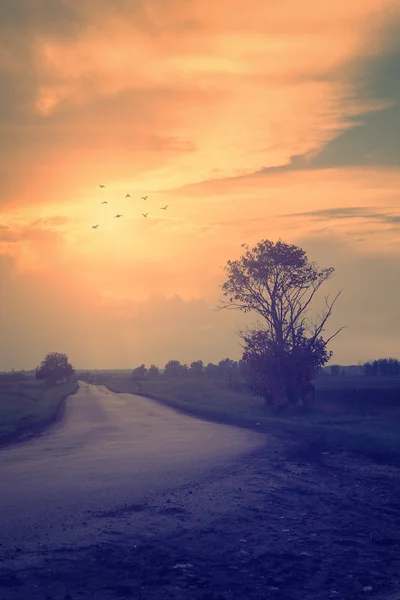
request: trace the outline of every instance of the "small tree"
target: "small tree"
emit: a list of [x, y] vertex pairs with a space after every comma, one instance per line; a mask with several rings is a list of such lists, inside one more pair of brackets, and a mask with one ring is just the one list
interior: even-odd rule
[[197, 360], [199, 361], [195, 361], [190, 364], [189, 375], [196, 378], [203, 377], [204, 373], [204, 365], [202, 360]]
[[331, 278], [334, 272], [333, 268], [319, 269], [315, 263], [309, 262], [305, 252], [296, 246], [286, 244], [280, 240], [276, 243], [264, 239], [252, 250], [244, 243], [245, 253], [239, 260], [229, 261], [225, 267], [226, 280], [222, 287], [223, 295], [229, 299], [221, 302], [219, 307], [247, 312], [253, 311], [263, 318], [263, 326], [239, 332], [244, 344], [243, 362], [247, 363], [247, 379], [252, 389], [273, 403], [294, 404], [302, 397], [302, 391], [320, 367], [328, 361], [332, 353], [327, 351], [327, 345], [343, 328], [338, 330], [325, 341], [321, 336], [332, 313], [333, 307], [341, 292], [331, 301], [325, 297], [326, 308], [314, 322], [306, 316], [313, 298], [324, 282]]
[[331, 365], [330, 370], [330, 372], [331, 376], [338, 377], [340, 373], [340, 369], [339, 365]]
[[182, 364], [180, 369], [179, 376], [183, 378], [188, 377], [189, 375], [190, 370], [188, 365], [186, 364]]
[[174, 378], [181, 377], [185, 371], [186, 370], [188, 369], [186, 365], [181, 365], [180, 361], [176, 360], [171, 360], [166, 363], [164, 370], [164, 376], [167, 378]]
[[234, 362], [232, 359], [226, 358], [218, 362], [217, 367], [217, 371], [218, 377], [227, 381], [228, 381], [230, 374], [232, 373]]
[[204, 373], [205, 377], [210, 378], [214, 378], [217, 376], [217, 372], [218, 368], [216, 364], [209, 362], [204, 369]]
[[148, 378], [150, 379], [154, 379], [160, 376], [160, 372], [157, 366], [153, 364], [152, 364], [148, 370], [147, 375]]
[[144, 364], [143, 364], [133, 370], [132, 373], [132, 379], [135, 381], [139, 381], [145, 379], [147, 373], [147, 369]]
[[36, 378], [44, 380], [52, 384], [56, 384], [59, 380], [62, 384], [68, 382], [74, 372], [72, 365], [68, 362], [68, 358], [66, 354], [53, 352], [47, 354], [41, 365], [36, 368]]
[[393, 358], [380, 358], [382, 359], [377, 359], [372, 362], [368, 362], [363, 365], [363, 374], [370, 376], [378, 376], [393, 377], [400, 376], [400, 360]]

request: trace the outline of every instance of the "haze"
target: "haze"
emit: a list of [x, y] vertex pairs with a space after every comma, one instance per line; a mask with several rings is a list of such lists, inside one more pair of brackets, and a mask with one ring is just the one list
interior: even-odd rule
[[141, 363], [163, 365], [169, 360], [215, 362], [227, 356], [238, 360], [241, 351], [234, 329], [245, 317], [231, 312], [212, 312], [219, 299], [225, 261], [239, 257], [242, 243], [281, 238], [304, 248], [311, 259], [337, 270], [328, 291], [345, 288], [330, 326], [349, 325], [332, 343], [335, 362], [343, 364], [398, 354], [400, 290], [400, 168], [400, 3], [396, 0], [311, 1], [218, 0], [115, 1], [99, 0], [2, 0], [0, 5], [1, 249], [1, 331], [0, 370], [36, 367], [48, 351], [66, 352], [74, 365], [83, 368], [131, 368]]

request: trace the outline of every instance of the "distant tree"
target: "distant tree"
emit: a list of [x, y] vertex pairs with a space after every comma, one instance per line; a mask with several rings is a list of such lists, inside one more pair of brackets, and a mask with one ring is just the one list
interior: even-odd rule
[[366, 376], [370, 376], [374, 373], [372, 373], [373, 369], [371, 362], [367, 362], [363, 364], [362, 369], [364, 375]]
[[51, 384], [55, 384], [60, 381], [62, 383], [68, 382], [74, 373], [72, 365], [68, 362], [68, 358], [66, 354], [53, 352], [47, 354], [41, 365], [36, 368], [36, 378], [44, 380]]
[[378, 359], [377, 364], [378, 362], [378, 372], [383, 376], [389, 377], [393, 377], [400, 376], [400, 363], [398, 359], [392, 358], [385, 358], [381, 359]]
[[148, 378], [150, 379], [154, 379], [160, 376], [160, 372], [157, 366], [153, 364], [152, 364], [148, 370], [147, 375]]
[[181, 367], [179, 375], [180, 377], [184, 378], [189, 376], [190, 367], [186, 364], [182, 364]]
[[340, 366], [338, 365], [331, 365], [330, 370], [330, 372], [331, 376], [338, 377], [340, 373]]
[[204, 369], [204, 373], [205, 377], [210, 378], [215, 378], [217, 373], [217, 365], [214, 365], [216, 364], [210, 362], [210, 363], [207, 364]]
[[218, 377], [219, 377], [225, 380], [228, 380], [230, 375], [231, 375], [233, 369], [234, 361], [231, 359], [227, 358], [220, 360], [217, 366], [217, 371]]
[[400, 376], [400, 360], [393, 358], [383, 358], [381, 359], [377, 359], [371, 362], [364, 363], [363, 368], [363, 373], [368, 376], [377, 376], [392, 377], [396, 377]]
[[167, 378], [176, 378], [181, 376], [182, 374], [182, 367], [181, 363], [177, 360], [171, 360], [166, 363], [164, 370], [164, 376]]
[[201, 377], [204, 375], [204, 365], [202, 360], [198, 360], [196, 361], [195, 361], [190, 364], [189, 375], [196, 378]]
[[251, 250], [244, 243], [245, 253], [240, 259], [228, 262], [225, 268], [226, 280], [222, 287], [223, 295], [229, 299], [222, 302], [219, 307], [247, 312], [253, 311], [263, 318], [263, 325], [239, 333], [244, 343], [243, 359], [247, 364], [247, 381], [256, 393], [268, 399], [273, 404], [294, 405], [300, 400], [304, 386], [329, 359], [332, 353], [327, 351], [327, 345], [343, 328], [338, 330], [325, 341], [322, 336], [325, 326], [333, 311], [333, 307], [341, 292], [331, 301], [325, 297], [326, 308], [314, 322], [307, 317], [311, 302], [323, 283], [333, 276], [334, 268], [319, 269], [315, 263], [309, 262], [304, 250], [293, 245], [288, 245], [280, 240], [276, 243], [264, 239]]
[[132, 379], [135, 381], [139, 381], [145, 379], [147, 373], [147, 369], [144, 364], [143, 364], [133, 370], [132, 373]]
[[24, 380], [28, 378], [28, 376], [25, 371], [19, 371], [11, 370], [10, 372], [6, 373], [4, 373], [3, 377], [8, 380], [15, 381], [19, 381]]

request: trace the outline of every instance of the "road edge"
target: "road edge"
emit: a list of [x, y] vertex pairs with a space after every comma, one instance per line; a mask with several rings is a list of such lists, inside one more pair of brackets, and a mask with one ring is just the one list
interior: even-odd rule
[[0, 451], [5, 448], [21, 443], [25, 442], [38, 437], [46, 431], [57, 424], [62, 422], [64, 417], [67, 398], [74, 395], [79, 390], [79, 382], [77, 382], [75, 391], [62, 395], [57, 405], [55, 412], [49, 418], [23, 426], [12, 433], [4, 435], [0, 439]]

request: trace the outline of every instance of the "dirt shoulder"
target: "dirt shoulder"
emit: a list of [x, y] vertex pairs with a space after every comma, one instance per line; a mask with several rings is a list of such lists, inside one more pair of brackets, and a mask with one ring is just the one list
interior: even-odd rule
[[123, 506], [113, 513], [92, 516], [105, 523], [97, 544], [80, 549], [74, 548], [42, 553], [40, 568], [29, 568], [30, 556], [26, 556], [25, 566], [14, 570], [0, 568], [0, 595], [10, 600], [31, 599], [59, 600], [129, 598], [148, 600], [260, 600], [265, 598], [315, 600], [323, 599], [396, 598], [400, 569], [400, 533], [398, 525], [400, 514], [400, 470], [343, 454], [311, 454], [293, 443], [271, 438], [266, 450], [244, 457], [223, 469], [217, 469], [199, 481], [144, 499], [142, 503]]

